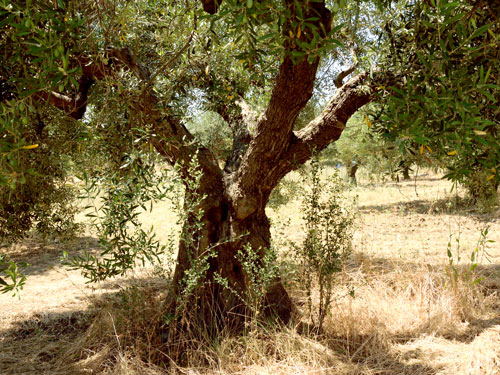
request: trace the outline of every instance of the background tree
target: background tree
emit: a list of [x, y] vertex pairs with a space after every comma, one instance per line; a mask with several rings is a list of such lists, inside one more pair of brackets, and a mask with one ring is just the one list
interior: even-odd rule
[[398, 166], [399, 153], [393, 143], [387, 141], [378, 133], [371, 129], [372, 124], [368, 117], [368, 111], [362, 110], [353, 115], [346, 124], [346, 128], [337, 142], [331, 145], [327, 157], [335, 162], [345, 166], [348, 180], [353, 184], [357, 184], [356, 175], [360, 167], [363, 167], [369, 175], [378, 176], [383, 176], [395, 172]]

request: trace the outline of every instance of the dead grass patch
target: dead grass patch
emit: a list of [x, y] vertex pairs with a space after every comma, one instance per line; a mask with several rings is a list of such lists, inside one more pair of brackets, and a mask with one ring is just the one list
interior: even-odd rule
[[[485, 293], [484, 286], [461, 283], [453, 289], [447, 285], [446, 275], [442, 269], [412, 264], [395, 264], [391, 271], [380, 273], [380, 268], [365, 257], [354, 256], [351, 266], [342, 275], [344, 282], [337, 290], [337, 297], [322, 334], [299, 333], [298, 322], [287, 327], [256, 325], [241, 337], [223, 333], [215, 340], [207, 341], [185, 336], [180, 339], [185, 341], [175, 349], [183, 348], [183, 352], [172, 353], [174, 346], [162, 336], [161, 326], [164, 319], [165, 284], [160, 280], [152, 283], [146, 278], [119, 292], [96, 298], [88, 311], [65, 316], [45, 316], [24, 323], [7, 336], [0, 349], [9, 348], [9, 342], [21, 342], [30, 348], [30, 354], [4, 351], [0, 369], [10, 374], [30, 373], [37, 369], [56, 374], [200, 374], [339, 374], [343, 375], [394, 374], [498, 374], [500, 334], [499, 297], [497, 293]], [[20, 355], [27, 356], [26, 361], [17, 361]], [[354, 289], [354, 298], [349, 294]]]

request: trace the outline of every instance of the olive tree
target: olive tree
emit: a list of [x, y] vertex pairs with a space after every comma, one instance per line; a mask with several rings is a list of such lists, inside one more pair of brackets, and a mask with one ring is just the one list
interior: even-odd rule
[[[142, 198], [161, 197], [150, 192], [142, 159], [134, 156], [148, 151], [175, 168], [185, 187], [184, 221], [173, 279], [169, 309], [175, 309], [187, 287], [191, 294], [183, 306], [207, 326], [238, 323], [246, 313], [241, 300], [248, 287], [248, 278], [237, 254], [252, 248], [261, 262], [270, 246], [270, 224], [265, 209], [272, 191], [283, 177], [340, 137], [349, 118], [366, 104], [380, 98], [388, 87], [404, 87], [404, 69], [380, 55], [391, 39], [380, 23], [386, 17], [402, 17], [417, 5], [413, 2], [358, 2], [356, 6], [343, 0], [328, 2], [321, 0], [227, 0], [62, 2], [58, 1], [24, 2], [3, 0], [0, 4], [1, 40], [4, 48], [0, 73], [2, 85], [2, 167], [6, 187], [22, 190], [23, 180], [37, 175], [14, 162], [22, 155], [41, 152], [51, 147], [31, 133], [37, 117], [47, 106], [57, 109], [59, 118], [71, 119], [74, 129], [84, 129], [72, 139], [82, 153], [89, 152], [91, 160], [80, 164], [94, 170], [102, 163], [111, 166], [100, 171], [112, 173], [114, 180], [108, 187], [110, 226], [102, 257], [80, 259], [80, 264], [93, 279], [103, 279], [131, 266], [135, 255], [145, 254], [148, 248], [160, 249], [147, 233], [139, 230], [135, 238], [123, 228], [137, 220], [136, 209]], [[232, 148], [223, 162], [188, 129], [199, 109], [216, 113], [231, 130]], [[269, 284], [264, 299], [267, 312], [287, 322], [295, 308], [280, 279], [277, 275]], [[293, 129], [297, 119], [313, 95], [315, 88], [331, 95], [318, 115], [298, 130]], [[337, 69], [338, 73], [329, 83], [322, 72]], [[94, 140], [100, 142], [104, 149], [92, 149]], [[142, 245], [141, 250], [133, 249], [134, 238]], [[117, 190], [115, 182], [122, 184], [123, 190]], [[131, 203], [128, 210], [123, 202]]]

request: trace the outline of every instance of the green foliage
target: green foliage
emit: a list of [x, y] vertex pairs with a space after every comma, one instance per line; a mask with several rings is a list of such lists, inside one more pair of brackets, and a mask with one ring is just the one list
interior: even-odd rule
[[205, 112], [196, 117], [187, 125], [191, 132], [197, 139], [202, 144], [213, 152], [217, 158], [224, 159], [228, 156], [232, 145], [232, 134], [228, 124], [223, 120], [221, 116], [213, 112]]
[[[355, 217], [353, 207], [347, 204], [348, 200], [343, 194], [343, 185], [337, 172], [325, 182], [321, 180], [322, 169], [316, 156], [311, 162], [311, 175], [304, 178], [304, 185], [310, 184], [310, 190], [305, 191], [302, 204], [305, 236], [304, 242], [300, 246], [294, 245], [295, 254], [302, 270], [308, 301], [309, 316], [320, 332], [324, 321], [328, 313], [332, 300], [332, 296], [336, 275], [342, 268], [343, 262], [351, 251], [351, 243]], [[313, 311], [312, 290], [314, 282], [319, 286], [319, 302], [317, 311]]]
[[[182, 233], [180, 238], [187, 250], [188, 263], [189, 265], [184, 274], [181, 283], [182, 290], [178, 306], [178, 310], [182, 311], [186, 307], [184, 303], [194, 296], [203, 286], [206, 280], [206, 274], [210, 266], [209, 260], [216, 256], [215, 249], [218, 244], [212, 244], [205, 249], [200, 246], [201, 237], [201, 233], [203, 229], [203, 218], [204, 212], [201, 207], [201, 203], [206, 197], [199, 193], [200, 182], [203, 176], [197, 160], [197, 155], [194, 155], [188, 166], [188, 173], [190, 178], [185, 180], [183, 186], [177, 186], [184, 191], [184, 200], [181, 204], [180, 200], [174, 201], [174, 205], [178, 214], [178, 224], [183, 225]], [[184, 311], [183, 314], [189, 313]]]
[[285, 177], [278, 184], [273, 190], [271, 194], [269, 199], [268, 206], [275, 209], [286, 204], [290, 201], [296, 198], [299, 194], [301, 189], [298, 183], [294, 180], [290, 180]]
[[13, 295], [19, 294], [20, 290], [22, 289], [25, 282], [26, 278], [22, 272], [29, 264], [22, 262], [17, 263], [12, 260], [8, 261], [5, 254], [0, 254], [0, 293], [4, 293], [13, 292]]
[[79, 198], [88, 200], [86, 217], [90, 219], [90, 227], [99, 237], [100, 254], [96, 255], [89, 253], [79, 256], [70, 257], [66, 254], [65, 263], [72, 268], [81, 269], [84, 276], [91, 281], [99, 281], [117, 275], [122, 275], [128, 270], [134, 267], [137, 261], [146, 262], [154, 262], [165, 251], [166, 247], [161, 245], [155, 237], [151, 227], [148, 231], [143, 229], [139, 219], [141, 212], [152, 211], [154, 202], [163, 199], [171, 187], [167, 184], [167, 176], [155, 170], [155, 155], [138, 152], [127, 156], [123, 165], [114, 174], [91, 178], [85, 172], [81, 179], [85, 182], [84, 194]]
[[500, 29], [498, 20], [500, 8], [491, 2], [481, 1], [474, 5], [467, 1], [445, 1], [408, 4], [400, 16], [387, 21], [386, 28], [388, 36], [388, 64], [403, 77], [402, 84], [385, 87], [385, 95], [381, 101], [383, 110], [377, 119], [385, 136], [399, 139], [403, 148], [413, 143], [420, 147], [427, 146], [429, 151], [449, 169], [448, 178], [472, 187], [478, 182], [473, 171], [479, 170], [484, 177], [484, 183], [489, 179], [500, 181], [497, 171], [500, 164], [500, 145], [499, 141], [500, 119], [497, 105], [500, 99]]
[[[258, 318], [262, 310], [264, 302], [264, 298], [267, 291], [272, 282], [274, 282], [279, 274], [279, 270], [277, 262], [277, 256], [276, 252], [273, 248], [269, 249], [261, 249], [255, 250], [249, 245], [247, 245], [235, 255], [242, 267], [246, 277], [246, 293], [244, 301], [252, 313], [254, 318]], [[265, 255], [261, 256], [262, 252]]]
[[371, 109], [367, 108], [359, 111], [348, 120], [346, 127], [338, 141], [330, 145], [322, 154], [322, 161], [330, 165], [336, 165], [340, 164], [346, 168], [346, 175], [350, 183], [356, 184], [356, 174], [358, 169], [362, 166], [364, 172], [367, 173], [370, 178], [383, 179], [388, 175], [393, 177], [402, 171], [406, 164], [422, 163], [422, 161], [414, 151], [410, 150], [405, 150], [405, 154], [401, 152], [394, 140], [389, 140], [373, 128], [371, 117], [370, 115]]
[[311, 121], [320, 114], [322, 109], [318, 102], [318, 95], [314, 95], [308, 102], [304, 109], [301, 111], [294, 124], [294, 130], [299, 130], [303, 128]]
[[[85, 34], [82, 29], [88, 21], [83, 18], [85, 3], [78, 5], [74, 2], [67, 3], [60, 1], [54, 6], [53, 2], [45, 1], [36, 2], [28, 1], [11, 1], [1, 0], [0, 5], [0, 15], [2, 31], [0, 35], [3, 45], [8, 47], [3, 50], [0, 74], [2, 80], [8, 80], [13, 85], [11, 95], [18, 95], [30, 102], [34, 93], [49, 87], [62, 90], [66, 87], [79, 86], [73, 75], [80, 69], [71, 65], [71, 54], [78, 50], [80, 40]], [[21, 74], [27, 67], [31, 73], [37, 72], [37, 75]], [[11, 80], [11, 76], [16, 77], [15, 81]]]
[[73, 165], [71, 160], [77, 151], [76, 140], [79, 136], [79, 127], [72, 128], [69, 120], [56, 118], [54, 109], [46, 107], [43, 115], [37, 115], [33, 123], [17, 124], [12, 111], [18, 110], [21, 102], [6, 102], [0, 104], [6, 115], [0, 122], [16, 124], [18, 134], [9, 132], [0, 141], [9, 150], [0, 156], [1, 169], [0, 174], [0, 191], [0, 238], [4, 241], [11, 242], [19, 240], [31, 229], [46, 237], [50, 236], [71, 237], [80, 231], [80, 226], [74, 223], [73, 219], [78, 210], [74, 200], [77, 190], [72, 178]]
[[332, 145], [329, 157], [336, 162], [339, 162], [348, 169], [354, 164], [364, 167], [369, 174], [382, 175], [391, 171], [396, 159], [398, 158], [398, 154], [393, 145], [385, 143], [383, 138], [377, 133], [373, 131], [367, 123], [367, 112], [363, 110], [351, 117], [347, 123], [346, 128], [339, 140]]
[[483, 211], [488, 211], [495, 208], [498, 204], [498, 191], [499, 181], [493, 178], [492, 171], [476, 170], [472, 170], [466, 177], [461, 180], [468, 193], [470, 202], [476, 205]]
[[[320, 15], [316, 12], [314, 2], [297, 2], [290, 4], [286, 4], [280, 1], [255, 1], [249, 0], [245, 2], [234, 0], [221, 1], [221, 9], [214, 15], [205, 15], [201, 18], [210, 20], [211, 30], [218, 23], [235, 36], [232, 43], [240, 52], [234, 56], [243, 64], [245, 69], [252, 69], [257, 66], [262, 73], [272, 72], [275, 68], [267, 56], [277, 56], [284, 57], [286, 53], [290, 53], [293, 59], [300, 61], [306, 58], [311, 62], [342, 43], [334, 38], [341, 26], [335, 27], [329, 32], [322, 23], [318, 24]], [[291, 49], [286, 50], [284, 46], [291, 46]], [[338, 4], [333, 14], [339, 10]]]
[[0, 42], [3, 47], [0, 57], [0, 239], [7, 241], [17, 241], [31, 228], [44, 235], [73, 236], [79, 229], [72, 219], [77, 210], [73, 202], [75, 190], [70, 184], [71, 156], [75, 151], [80, 129], [69, 121], [58, 117], [56, 111], [38, 99], [38, 93], [48, 89], [59, 91], [76, 89], [79, 83], [74, 79], [80, 72], [79, 67], [72, 66], [72, 53], [77, 49], [84, 21], [80, 7], [60, 1], [56, 6], [48, 2], [0, 1]]
[[47, 89], [63, 90], [67, 88], [73, 89], [79, 86], [74, 77], [80, 72], [77, 67], [70, 67], [71, 53], [76, 50], [81, 36], [80, 29], [84, 22], [78, 7], [71, 4], [67, 9], [64, 2], [58, 2], [57, 6], [45, 1], [39, 2], [9, 1], [1, 0], [0, 5], [0, 42], [4, 47], [0, 56], [0, 108], [2, 115], [0, 119], [0, 133], [3, 137], [0, 141], [0, 183], [23, 183], [27, 169], [15, 162], [20, 150], [24, 147], [32, 145], [33, 132], [26, 134], [27, 129], [44, 127], [41, 123], [44, 119], [44, 105], [40, 106], [36, 99], [37, 93]]
[[452, 241], [453, 237], [451, 234], [447, 247], [448, 264], [446, 267], [446, 273], [448, 277], [450, 286], [454, 291], [458, 293], [458, 282], [465, 282], [468, 286], [472, 286], [481, 282], [482, 278], [477, 273], [476, 269], [483, 259], [483, 258], [488, 259], [489, 256], [487, 250], [488, 244], [495, 242], [488, 239], [489, 230], [489, 226], [486, 226], [481, 230], [480, 235], [475, 247], [471, 252], [469, 262], [465, 267], [463, 267], [461, 253], [460, 236], [455, 238], [455, 249], [453, 249]]

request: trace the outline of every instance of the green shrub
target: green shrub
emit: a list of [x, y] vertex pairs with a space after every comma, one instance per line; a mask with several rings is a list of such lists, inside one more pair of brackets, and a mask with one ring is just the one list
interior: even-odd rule
[[[305, 238], [302, 244], [293, 246], [298, 263], [301, 267], [302, 275], [307, 294], [309, 315], [312, 322], [318, 331], [322, 330], [324, 320], [329, 312], [336, 275], [342, 268], [343, 263], [351, 250], [351, 243], [354, 227], [355, 215], [352, 202], [344, 196], [344, 186], [337, 171], [325, 181], [321, 180], [322, 169], [317, 157], [311, 161], [311, 170], [310, 175], [304, 175], [304, 186], [310, 185], [304, 192], [302, 204]], [[319, 289], [319, 303], [317, 308], [313, 305], [312, 290], [316, 283]]]

